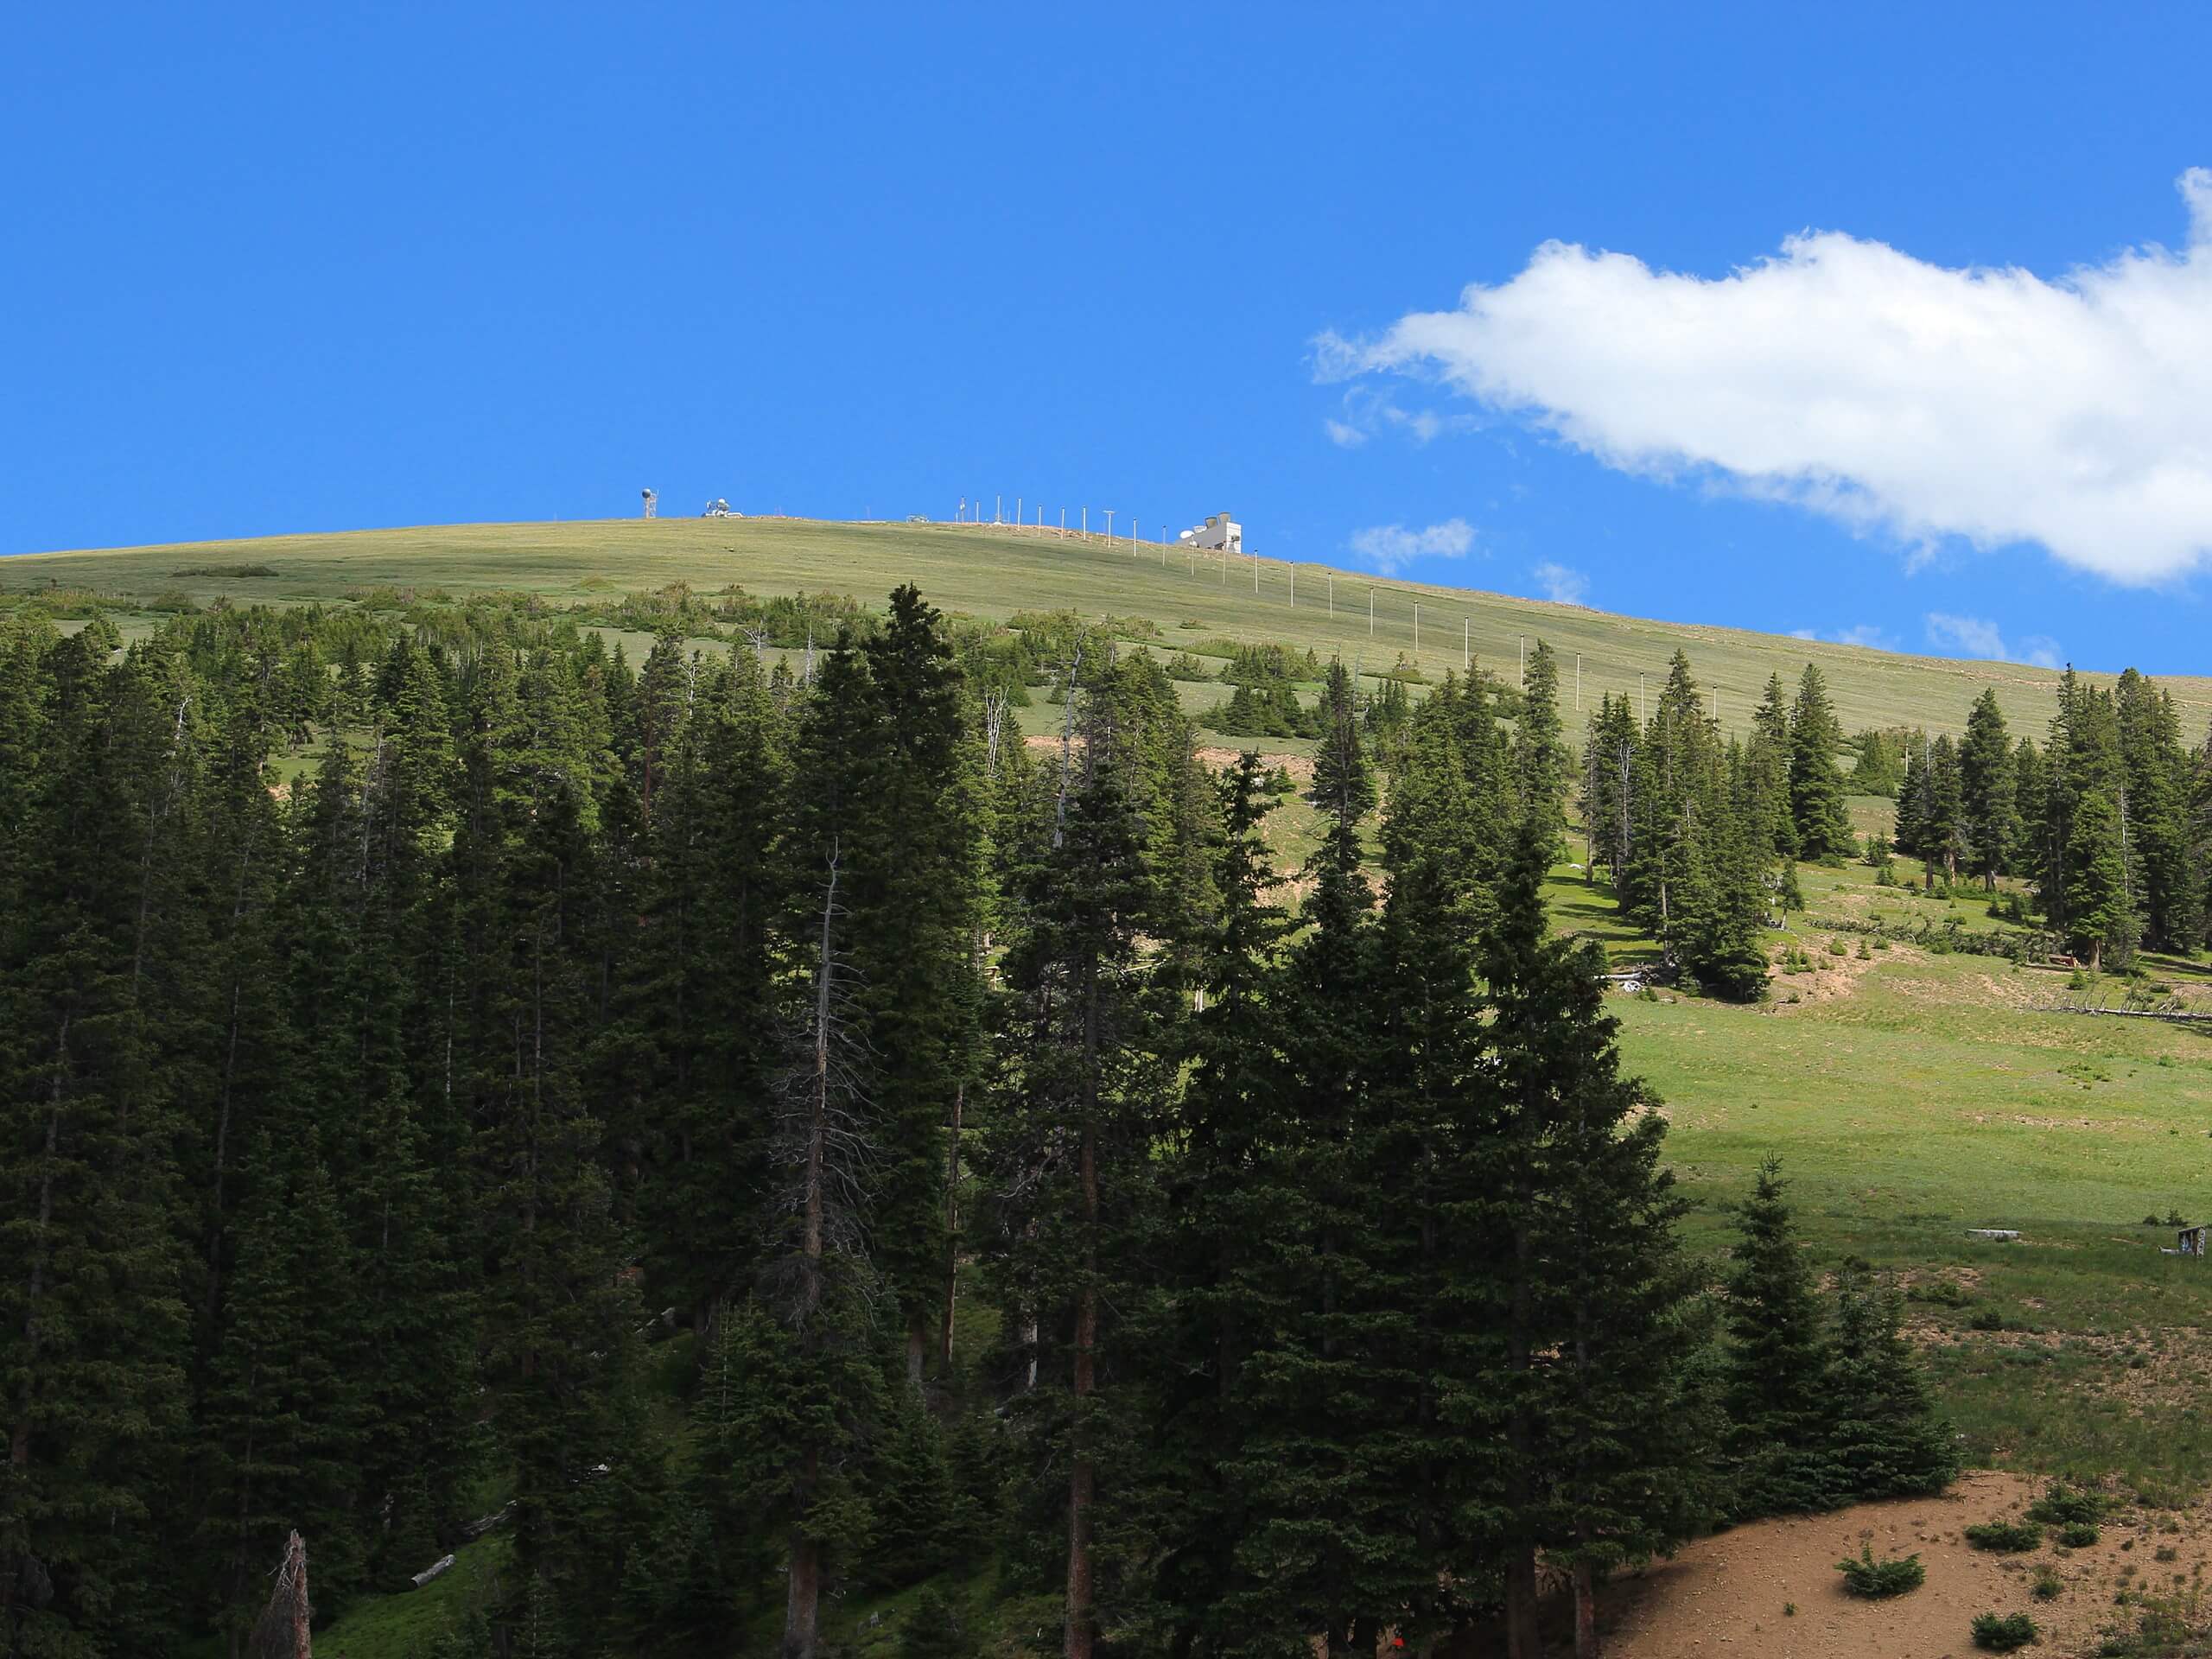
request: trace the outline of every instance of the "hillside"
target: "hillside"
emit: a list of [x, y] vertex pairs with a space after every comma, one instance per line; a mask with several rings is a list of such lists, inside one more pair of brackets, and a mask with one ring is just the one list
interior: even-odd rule
[[[1071, 1259], [1078, 1198], [1062, 1096], [1089, 1027], [1064, 1022], [1077, 934], [1055, 931], [1076, 877], [1212, 866], [1301, 907], [1325, 841], [1314, 739], [1266, 739], [1271, 812], [1244, 823], [1248, 864], [1206, 777], [1236, 764], [1235, 747], [1157, 717], [1169, 695], [1202, 722], [1229, 685], [1105, 671], [1077, 704], [1089, 731], [1152, 748], [1098, 772], [1063, 841], [1049, 780], [1068, 715], [1026, 658], [1037, 771], [994, 758], [989, 804], [970, 815], [950, 740], [893, 752], [887, 734], [932, 708], [954, 733], [957, 699], [931, 702], [941, 634], [907, 607], [908, 653], [878, 677], [869, 650], [830, 660], [816, 695], [789, 696], [808, 632], [838, 607], [624, 604], [686, 583], [694, 594], [849, 594], [871, 610], [907, 580], [948, 610], [1123, 618], [1117, 632], [1230, 656], [1225, 639], [1338, 652], [1432, 677], [1460, 664], [1455, 627], [1510, 677], [1519, 638], [1548, 640], [1586, 702], [1688, 654], [1739, 727], [1754, 690], [1820, 663], [1845, 726], [1955, 727], [1986, 684], [2024, 735], [2050, 731], [2055, 677], [1008, 531], [785, 520], [474, 526], [31, 556], [0, 562], [0, 601], [52, 590], [0, 636], [0, 695], [34, 737], [0, 754], [0, 963], [22, 1028], [51, 1039], [78, 1070], [19, 1091], [10, 1133], [102, 1159], [100, 1103], [162, 1087], [128, 1116], [179, 1198], [149, 1228], [195, 1294], [226, 1298], [209, 1354], [127, 1276], [68, 1363], [125, 1371], [177, 1429], [139, 1478], [151, 1518], [237, 1503], [259, 1465], [263, 1408], [249, 1390], [186, 1395], [187, 1357], [226, 1378], [270, 1332], [267, 1351], [346, 1364], [276, 1377], [268, 1390], [307, 1439], [284, 1497], [327, 1562], [317, 1647], [353, 1659], [482, 1651], [557, 1581], [578, 1652], [766, 1651], [785, 1615], [787, 1522], [813, 1501], [783, 1451], [782, 1324], [768, 1297], [822, 1269], [763, 1217], [792, 1200], [772, 1169], [804, 1168], [788, 1056], [807, 1053], [825, 1101], [842, 1025], [829, 991], [853, 977], [956, 1029], [980, 914], [1002, 952], [988, 1016], [933, 1101], [855, 1112], [929, 1173], [871, 1198], [903, 1230], [907, 1318], [856, 1302], [842, 1341], [880, 1364], [836, 1372], [878, 1533], [833, 1546], [823, 1651], [893, 1659], [945, 1624], [963, 1647], [1009, 1659], [1058, 1630], [1065, 1611], [1058, 1452], [1086, 1278], [1042, 1319], [1023, 1287]], [[1936, 1445], [1985, 1474], [1948, 1498], [1777, 1519], [1696, 1539], [1715, 1515], [1698, 1502], [1663, 1536], [1693, 1540], [1673, 1565], [1608, 1586], [1599, 1622], [1620, 1651], [1958, 1652], [1973, 1614], [2029, 1595], [2024, 1564], [1967, 1548], [1958, 1529], [2018, 1504], [2040, 1476], [2094, 1483], [2109, 1498], [2109, 1541], [2046, 1556], [2055, 1589], [2033, 1605], [2055, 1644], [2133, 1627], [2209, 1530], [2212, 1291], [2202, 1262], [2167, 1252], [2204, 1215], [2212, 1124], [2212, 971], [2202, 912], [2077, 971], [2025, 909], [2026, 860], [1989, 887], [1858, 839], [1889, 834], [1891, 803], [1834, 780], [1847, 850], [1777, 865], [1756, 773], [1727, 790], [1702, 722], [1654, 714], [1624, 809], [1681, 823], [1675, 895], [1602, 846], [1610, 815], [1570, 816], [1524, 933], [1600, 944], [1613, 964], [1683, 976], [1519, 1005], [1649, 1085], [1617, 1109], [1666, 1126], [1648, 1168], [1685, 1300], [1731, 1271], [1744, 1198], [1782, 1159], [1825, 1331], [1856, 1262], [1881, 1274], [1942, 1419]], [[1185, 1022], [1169, 954], [1118, 933], [1128, 984], [1109, 1178], [1163, 1217], [1208, 1193], [1217, 1237], [1262, 1249], [1166, 1249], [1150, 1224], [1105, 1236], [1129, 1306], [1199, 1307], [1229, 1262], [1313, 1318], [1317, 1250], [1395, 1262], [1427, 1220], [1494, 1179], [1494, 1138], [1528, 1119], [1408, 1056], [1446, 1053], [1484, 1012], [1465, 999], [1472, 900], [1508, 887], [1488, 871], [1546, 723], [1467, 719], [1441, 696], [1370, 741], [1389, 804], [1349, 838], [1353, 874], [1389, 893], [1373, 915], [1340, 912], [1353, 972], [1320, 983], [1296, 935], [1255, 950], [1256, 1052], [1217, 1017]], [[177, 1541], [157, 1518], [133, 1535], [196, 1599], [172, 1619], [183, 1656], [223, 1650], [263, 1593], [279, 1527], [257, 1519]], [[1195, 1535], [1205, 1446], [1108, 1472], [1118, 1523]], [[1837, 1589], [1833, 1562], [1864, 1536], [1926, 1551], [1929, 1584], [1903, 1603], [1861, 1606]], [[2212, 699], [2202, 680], [2172, 684], [2188, 734], [2153, 732], [2137, 800], [2177, 801]], [[781, 614], [765, 665], [741, 644], [689, 659], [641, 632], [674, 615], [730, 640], [734, 622]], [[1184, 1382], [1219, 1362], [1217, 1336], [1116, 1406], [1185, 1434]], [[185, 650], [125, 655], [85, 629], [97, 608], [143, 639], [175, 613], [228, 601], [177, 632]], [[1755, 990], [1705, 973], [1706, 917], [1743, 920]], [[1119, 1307], [1110, 1389], [1144, 1376], [1165, 1327]], [[2212, 893], [2212, 839], [2165, 847], [2159, 893]], [[132, 1012], [143, 1046], [79, 1044], [76, 997]], [[1234, 1105], [1256, 1145], [1305, 1147], [1254, 1163], [1198, 1161]], [[465, 615], [436, 596], [532, 594], [587, 609], [581, 631], [525, 603]], [[40, 1478], [76, 1481], [66, 1436], [101, 1429], [73, 1406], [47, 1430]], [[1482, 1617], [1408, 1644], [1427, 1659], [1496, 1650]], [[1173, 841], [1166, 855], [1116, 830], [1124, 776]], [[1374, 1101], [1373, 1134], [1343, 1144], [1309, 1099]], [[1256, 1370], [1248, 1410], [1223, 1421], [1255, 1447], [1280, 1414]], [[1703, 1410], [1663, 1410], [1688, 1438], [1651, 1446], [1703, 1470]], [[1, 1167], [14, 1213], [38, 1213], [44, 1164]], [[1468, 1234], [1444, 1295], [1509, 1258]], [[64, 1205], [65, 1245], [95, 1244], [103, 1211]], [[508, 1500], [563, 1506], [560, 1535], [533, 1533]], [[1358, 1087], [1313, 1033], [1352, 1031]], [[371, 1421], [353, 1407], [356, 1371], [396, 1408]], [[959, 629], [976, 673], [1009, 641]], [[2077, 699], [2083, 755], [2112, 700]], [[1469, 1303], [1439, 1301], [1417, 1328], [1454, 1329]], [[2105, 867], [2086, 835], [2067, 868], [2084, 882]], [[1327, 1206], [1297, 1202], [1307, 1176], [1342, 1184]], [[1389, 1480], [1388, 1528], [1404, 1527], [1407, 1484]]]
[[[1770, 673], [1791, 681], [1808, 660], [1821, 665], [1846, 729], [1897, 725], [1955, 730], [1982, 688], [1993, 686], [2015, 730], [2039, 733], [2049, 718], [2054, 672], [2021, 665], [1919, 657], [1726, 628], [1648, 620], [1534, 600], [1263, 560], [1236, 559], [1224, 573], [1218, 561], [1140, 543], [996, 527], [836, 523], [779, 518], [667, 519], [442, 526], [22, 556], [0, 560], [0, 593], [57, 585], [144, 600], [181, 592], [200, 601], [282, 603], [335, 599], [372, 587], [532, 591], [556, 603], [682, 582], [706, 592], [735, 582], [761, 595], [829, 589], [874, 605], [894, 583], [912, 580], [943, 609], [987, 616], [1059, 607], [1150, 619], [1171, 642], [1187, 621], [1212, 636], [1275, 640], [1387, 668], [1402, 652], [1433, 677], [1461, 664], [1464, 651], [1510, 672], [1522, 638], [1547, 639], [1560, 654], [1570, 705], [1576, 659], [1586, 709], [1605, 691], [1635, 695], [1642, 674], [1655, 690], [1675, 650], [1688, 652], [1703, 683], [1717, 688], [1723, 727], [1740, 729]], [[2212, 719], [2212, 677], [2162, 676], [2192, 734]], [[201, 574], [245, 564], [268, 567], [273, 576]]]

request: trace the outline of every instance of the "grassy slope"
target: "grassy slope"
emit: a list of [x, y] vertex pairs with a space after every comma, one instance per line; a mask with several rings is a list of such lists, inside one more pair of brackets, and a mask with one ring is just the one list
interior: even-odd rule
[[[1059, 607], [1154, 619], [1173, 644], [1184, 619], [1199, 620], [1205, 633], [1285, 641], [1378, 665], [1412, 652], [1414, 603], [1422, 608], [1421, 666], [1433, 675], [1461, 663], [1464, 619], [1478, 658], [1512, 671], [1521, 637], [1546, 639], [1562, 654], [1565, 699], [1572, 711], [1573, 659], [1581, 656], [1586, 703], [1603, 691], [1635, 693], [1639, 673], [1656, 683], [1675, 648], [1688, 651], [1703, 683], [1719, 688], [1724, 725], [1741, 727], [1770, 672], [1792, 679], [1808, 659], [1821, 665], [1847, 728], [1907, 723], [1955, 729], [1983, 686], [1993, 684], [2018, 729], [2040, 734], [2050, 715], [2051, 673], [2025, 667], [1910, 657], [1730, 629], [1643, 620], [1548, 602], [1334, 573], [1335, 616], [1327, 609], [1332, 573], [1319, 565], [1295, 567], [1296, 607], [1291, 606], [1292, 566], [1262, 560], [1256, 596], [1249, 560], [1233, 563], [1224, 583], [1217, 567], [1139, 547], [1007, 529], [759, 519], [665, 519], [384, 530], [129, 550], [29, 555], [0, 560], [0, 589], [60, 584], [149, 597], [168, 590], [243, 601], [329, 598], [368, 585], [441, 587], [453, 592], [522, 588], [573, 600], [683, 580], [707, 590], [734, 581], [760, 594], [828, 589], [874, 601], [898, 581], [912, 580], [943, 608], [985, 615]], [[2212, 713], [2212, 679], [2166, 678], [2183, 708], [2185, 729], [2200, 730]], [[275, 578], [178, 577], [179, 569], [251, 562], [273, 567]], [[1376, 593], [1376, 627], [1370, 641], [1365, 610], [1370, 588]]]

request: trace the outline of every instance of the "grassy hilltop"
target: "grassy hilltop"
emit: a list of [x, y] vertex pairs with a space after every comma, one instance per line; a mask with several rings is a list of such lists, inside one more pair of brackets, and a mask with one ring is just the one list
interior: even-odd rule
[[[760, 595], [830, 590], [875, 605], [895, 583], [912, 580], [941, 608], [988, 617], [1058, 608], [1150, 619], [1172, 646], [1187, 620], [1210, 636], [1274, 640], [1385, 669], [1402, 652], [1433, 677], [1462, 664], [1463, 651], [1510, 674], [1522, 639], [1545, 638], [1559, 653], [1571, 725], [1575, 659], [1580, 657], [1586, 709], [1603, 692], [1636, 694], [1640, 673], [1656, 688], [1676, 648], [1688, 652], [1701, 683], [1718, 689], [1723, 727], [1739, 730], [1772, 672], [1791, 682], [1806, 661], [1820, 664], [1847, 730], [1899, 725], [1955, 731], [1982, 688], [1993, 685], [2015, 729], [2040, 734], [2050, 713], [2051, 671], [2024, 666], [1911, 656], [1715, 626], [1652, 621], [1539, 601], [1262, 560], [1230, 562], [1141, 543], [990, 526], [836, 523], [778, 518], [664, 519], [426, 527], [23, 556], [0, 560], [0, 593], [53, 585], [148, 600], [181, 593], [205, 601], [295, 603], [378, 588], [532, 591], [557, 604], [683, 582], [707, 593], [734, 582]], [[2212, 719], [2212, 678], [2163, 677], [2192, 733]], [[257, 565], [274, 575], [213, 574]]]

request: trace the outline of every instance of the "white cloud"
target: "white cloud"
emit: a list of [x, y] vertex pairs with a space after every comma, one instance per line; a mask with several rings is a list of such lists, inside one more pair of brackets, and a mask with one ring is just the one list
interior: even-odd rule
[[1586, 573], [1548, 561], [1537, 564], [1533, 574], [1550, 600], [1563, 604], [1580, 605], [1584, 602], [1589, 589], [1589, 578]]
[[2057, 642], [2044, 635], [2024, 636], [2014, 647], [2007, 645], [1996, 622], [1985, 619], [1941, 613], [1928, 613], [1925, 620], [1928, 639], [1939, 652], [1979, 659], [2018, 662], [2049, 668], [2060, 667], [2062, 659]]
[[1325, 417], [1324, 429], [1332, 442], [1344, 448], [1362, 448], [1371, 437], [1386, 431], [1397, 431], [1408, 436], [1416, 447], [1424, 447], [1445, 432], [1459, 433], [1474, 429], [1482, 423], [1478, 416], [1467, 413], [1444, 414], [1430, 407], [1409, 410], [1402, 406], [1387, 392], [1370, 385], [1350, 387], [1342, 398], [1341, 418]]
[[1410, 529], [1397, 524], [1357, 530], [1347, 541], [1351, 550], [1382, 575], [1395, 575], [1419, 557], [1463, 557], [1471, 547], [1476, 532], [1463, 518], [1455, 517], [1424, 528]]
[[1897, 537], [1924, 557], [1934, 542], [1956, 537], [1980, 546], [2037, 542], [2064, 562], [2122, 583], [2149, 584], [2183, 575], [2212, 554], [2212, 171], [2193, 168], [2178, 181], [2190, 224], [2183, 251], [2146, 245], [2048, 280], [2020, 269], [1948, 269], [1842, 232], [1807, 232], [1785, 240], [1779, 254], [1715, 280], [1653, 270], [1634, 257], [1548, 242], [1510, 282], [1466, 289], [1457, 310], [1407, 315], [1373, 340], [1319, 340], [1313, 362], [1324, 379], [1378, 370], [1433, 375], [1487, 406], [1518, 412], [1616, 468], [1665, 479], [1689, 474]]
[[1816, 641], [1819, 637], [1815, 630], [1809, 628], [1798, 628], [1790, 631], [1789, 637], [1803, 641]]

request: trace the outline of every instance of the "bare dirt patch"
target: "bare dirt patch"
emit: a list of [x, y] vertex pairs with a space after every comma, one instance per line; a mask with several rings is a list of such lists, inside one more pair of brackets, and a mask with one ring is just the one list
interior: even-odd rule
[[[2098, 1545], [2068, 1552], [2047, 1544], [2031, 1554], [1999, 1556], [1972, 1549], [1961, 1535], [1965, 1525], [2018, 1516], [2037, 1492], [2037, 1484], [2006, 1473], [1982, 1472], [1964, 1477], [1946, 1497], [1859, 1505], [1828, 1516], [1783, 1518], [1754, 1523], [1686, 1547], [1675, 1559], [1612, 1585], [1601, 1602], [1601, 1630], [1610, 1652], [1638, 1659], [1710, 1659], [1729, 1654], [1779, 1659], [1961, 1659], [1974, 1652], [1968, 1629], [1977, 1613], [2027, 1611], [2044, 1630], [2040, 1651], [2060, 1656], [2094, 1651], [2104, 1630], [2134, 1627], [2135, 1611], [2113, 1603], [2121, 1588], [2161, 1595], [2192, 1581], [2212, 1559], [2212, 1534], [2202, 1505], [2178, 1513], [2126, 1508], [2105, 1523]], [[1923, 1588], [1892, 1600], [1863, 1602], [1847, 1594], [1834, 1565], [1867, 1544], [1877, 1558], [1919, 1553], [1927, 1574]], [[2056, 1573], [2062, 1588], [2051, 1600], [2037, 1599], [2029, 1588], [2040, 1567]], [[2155, 1560], [2160, 1548], [2174, 1551], [2171, 1561]]]
[[[1262, 765], [1269, 770], [1281, 768], [1295, 781], [1302, 785], [1311, 785], [1314, 773], [1314, 761], [1310, 756], [1262, 753], [1259, 757]], [[1196, 759], [1211, 769], [1224, 772], [1235, 767], [1243, 751], [1227, 747], [1203, 746], [1195, 749]]]
[[[1865, 959], [1856, 956], [1856, 940], [1847, 938], [1853, 954], [1840, 957], [1830, 952], [1826, 937], [1808, 937], [1800, 946], [1814, 963], [1812, 969], [1788, 975], [1777, 967], [1770, 968], [1770, 1009], [1782, 1014], [1796, 1008], [1840, 1000], [1854, 994], [1859, 981], [1871, 970], [1885, 963], [1901, 964], [1920, 961], [1925, 954], [1914, 947], [1893, 944], [1885, 951], [1872, 951]], [[1793, 1003], [1787, 999], [1794, 993], [1797, 1000]]]

